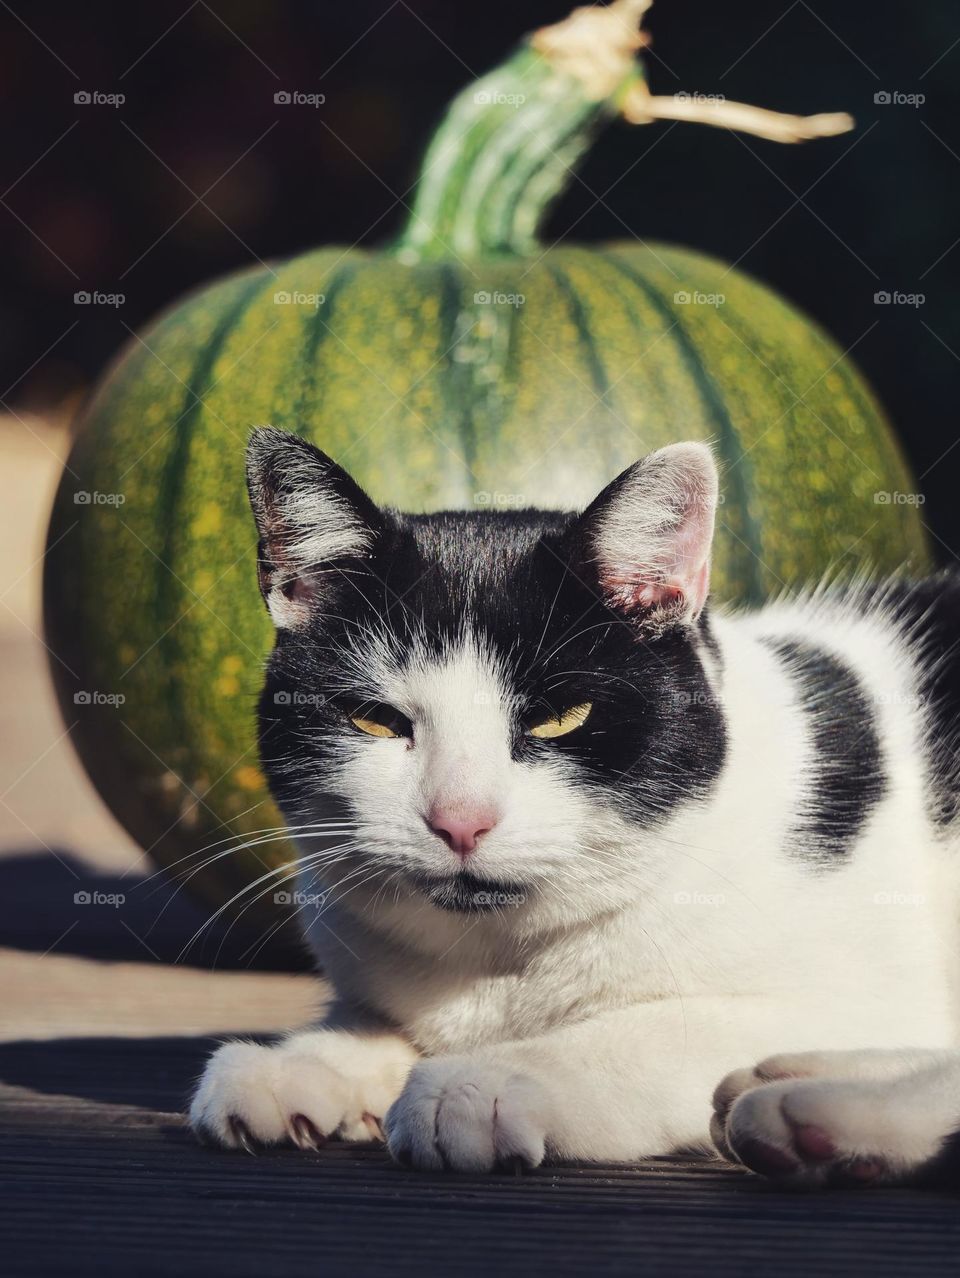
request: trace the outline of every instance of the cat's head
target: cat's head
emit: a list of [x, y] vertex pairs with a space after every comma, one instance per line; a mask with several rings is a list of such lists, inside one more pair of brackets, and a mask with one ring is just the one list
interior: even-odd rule
[[267, 428], [254, 432], [248, 452], [249, 492], [260, 536], [258, 580], [277, 633], [260, 706], [261, 753], [271, 786], [291, 826], [317, 820], [334, 807], [351, 820], [353, 841], [337, 875], [348, 892], [345, 870], [359, 883], [369, 873], [390, 895], [447, 910], [501, 910], [502, 915], [547, 921], [589, 916], [635, 896], [644, 867], [644, 836], [680, 805], [703, 800], [722, 764], [725, 731], [708, 678], [710, 638], [704, 613], [717, 494], [717, 472], [707, 446], [681, 443], [651, 454], [620, 474], [581, 515], [533, 510], [413, 515], [378, 508], [342, 468], [301, 438]]

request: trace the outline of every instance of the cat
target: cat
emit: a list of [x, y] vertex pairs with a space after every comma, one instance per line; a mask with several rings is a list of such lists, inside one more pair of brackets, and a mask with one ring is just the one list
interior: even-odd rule
[[790, 1186], [902, 1182], [953, 1173], [960, 1122], [956, 808], [960, 711], [960, 581], [945, 574], [918, 582], [824, 588], [748, 612], [709, 607], [707, 595], [719, 476], [708, 446], [682, 442], [652, 453], [619, 475], [582, 514], [535, 510], [410, 515], [377, 507], [345, 471], [304, 439], [267, 427], [251, 435], [247, 482], [259, 536], [259, 585], [277, 631], [259, 706], [261, 757], [272, 790], [300, 847], [304, 933], [337, 994], [322, 1024], [269, 1044], [226, 1042], [211, 1057], [189, 1108], [194, 1130], [225, 1147], [383, 1139], [396, 1160], [417, 1168], [479, 1172], [556, 1160], [622, 1161], [684, 1149], [713, 1150]]

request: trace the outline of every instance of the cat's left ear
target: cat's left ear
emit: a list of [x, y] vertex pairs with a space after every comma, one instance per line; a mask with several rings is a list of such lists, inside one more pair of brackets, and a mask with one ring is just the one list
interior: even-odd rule
[[640, 460], [617, 477], [590, 505], [575, 526], [578, 558], [594, 576], [612, 608], [627, 614], [644, 633], [658, 633], [670, 625], [694, 623], [708, 597], [710, 560], [718, 493], [718, 474], [711, 450], [704, 443], [688, 442], [665, 447]]
[[345, 471], [306, 439], [271, 427], [255, 429], [248, 444], [246, 472], [250, 501], [259, 534], [258, 582], [274, 624], [280, 629], [296, 629], [330, 601], [338, 585], [338, 567], [368, 555], [384, 525], [382, 512]]

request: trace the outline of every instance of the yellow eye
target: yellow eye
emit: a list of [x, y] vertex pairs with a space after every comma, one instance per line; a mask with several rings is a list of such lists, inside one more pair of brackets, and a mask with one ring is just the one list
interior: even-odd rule
[[529, 728], [527, 734], [540, 739], [551, 739], [563, 736], [582, 726], [590, 715], [592, 708], [592, 703], [586, 702], [572, 707], [557, 719], [552, 718]]
[[371, 719], [351, 716], [350, 720], [353, 725], [361, 731], [374, 737], [393, 738], [398, 737], [400, 733], [383, 724]]
[[356, 729], [368, 735], [381, 738], [412, 737], [413, 730], [411, 721], [397, 709], [387, 704], [368, 701], [360, 705], [355, 704], [352, 708], [355, 712], [347, 711], [348, 719]]

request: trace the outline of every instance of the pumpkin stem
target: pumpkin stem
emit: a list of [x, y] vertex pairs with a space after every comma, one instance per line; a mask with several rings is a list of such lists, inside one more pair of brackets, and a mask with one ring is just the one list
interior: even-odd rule
[[659, 120], [695, 122], [749, 133], [768, 140], [785, 143], [792, 143], [840, 134], [854, 128], [854, 119], [846, 113], [824, 113], [807, 116], [791, 115], [711, 96], [694, 96], [681, 93], [671, 96], [652, 96], [644, 84], [636, 84], [625, 95], [622, 110], [624, 118], [631, 123], [641, 124]]
[[502, 254], [521, 255], [536, 252], [538, 230], [551, 203], [563, 191], [598, 130], [618, 115], [635, 125], [664, 120], [695, 122], [748, 132], [769, 140], [791, 143], [841, 133], [854, 127], [852, 117], [842, 113], [796, 116], [703, 95], [652, 96], [639, 54], [651, 41], [640, 25], [653, 0], [614, 0], [609, 5], [578, 7], [564, 20], [536, 31], [502, 64], [464, 89], [451, 103], [426, 152], [407, 223], [391, 250], [403, 261]]

